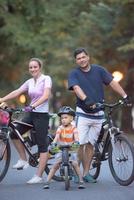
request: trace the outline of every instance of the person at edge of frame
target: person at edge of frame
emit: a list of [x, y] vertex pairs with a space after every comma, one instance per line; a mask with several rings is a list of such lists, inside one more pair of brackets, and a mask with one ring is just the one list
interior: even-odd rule
[[[126, 93], [120, 85], [119, 83], [114, 80], [112, 75], [103, 67], [97, 64], [90, 64], [90, 56], [85, 48], [81, 47], [74, 51], [74, 56], [77, 66], [69, 73], [68, 78], [68, 89], [73, 90], [76, 96], [77, 101], [76, 106], [76, 113], [77, 117], [76, 120], [76, 124], [78, 129], [80, 146], [78, 153], [79, 163], [82, 162], [83, 170], [83, 178], [85, 182], [90, 182], [95, 183], [96, 181], [89, 173], [91, 163], [94, 152], [94, 145], [99, 135], [104, 119], [104, 111], [101, 109], [96, 107], [94, 103], [102, 103], [104, 100], [104, 92], [103, 85], [110, 85], [112, 89], [122, 97], [126, 104], [128, 104], [130, 100]], [[78, 176], [75, 182], [78, 182]]]
[[[47, 139], [49, 120], [49, 114], [48, 116], [49, 108], [49, 99], [51, 92], [52, 82], [51, 77], [42, 73], [43, 62], [38, 58], [31, 58], [28, 65], [29, 69], [29, 72], [32, 77], [26, 81], [17, 89], [11, 92], [2, 98], [0, 98], [0, 103], [3, 104], [7, 101], [11, 99], [13, 99], [19, 96], [23, 93], [27, 92], [29, 97], [30, 97], [31, 101], [30, 105], [25, 107], [26, 116], [21, 121], [32, 124], [35, 130], [35, 137], [38, 148], [39, 156], [39, 163], [37, 171], [35, 175], [27, 182], [28, 184], [41, 183], [43, 180], [42, 176], [48, 159], [48, 148]], [[16, 149], [20, 157], [16, 164], [13, 165], [13, 169], [26, 169], [29, 165], [27, 159], [26, 153], [23, 145], [17, 137], [16, 139], [16, 137], [12, 131], [11, 138]], [[18, 123], [17, 128], [18, 130], [22, 135], [30, 129], [30, 128]]]

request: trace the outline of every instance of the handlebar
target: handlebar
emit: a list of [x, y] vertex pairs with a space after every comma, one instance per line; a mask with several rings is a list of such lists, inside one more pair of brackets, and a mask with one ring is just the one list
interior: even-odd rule
[[[0, 110], [5, 111], [6, 111], [10, 114], [15, 113], [17, 114], [18, 112], [18, 114], [24, 112], [28, 112], [24, 110], [26, 109], [24, 108], [11, 108], [7, 107], [3, 108], [0, 107]], [[57, 116], [57, 114], [55, 113], [49, 113], [49, 116], [52, 118], [56, 118]]]
[[95, 104], [96, 108], [106, 109], [105, 108], [113, 109], [121, 105], [125, 105], [125, 102], [124, 101], [120, 99], [118, 102], [114, 103], [104, 103], [106, 102], [101, 103], [97, 103]]
[[24, 108], [8, 108], [10, 107], [1, 108], [0, 106], [0, 110], [7, 111], [9, 113], [19, 113], [24, 112]]

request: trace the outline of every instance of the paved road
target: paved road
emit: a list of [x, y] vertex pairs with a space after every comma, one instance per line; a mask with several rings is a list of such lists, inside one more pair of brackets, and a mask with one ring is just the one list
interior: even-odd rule
[[[67, 200], [75, 200], [73, 199], [82, 200], [87, 200], [91, 199], [98, 200], [114, 200], [112, 199], [124, 200], [128, 199], [129, 200], [133, 200], [134, 198], [134, 182], [130, 185], [126, 187], [121, 186], [116, 183], [112, 177], [109, 170], [107, 161], [102, 165], [102, 169], [97, 183], [95, 184], [86, 184], [86, 189], [82, 190], [77, 189], [77, 185], [71, 182], [71, 186], [70, 191], [65, 191], [64, 187], [64, 183], [58, 182], [53, 181], [51, 185], [51, 189], [47, 190], [43, 190], [42, 188], [42, 184], [34, 185], [27, 185], [26, 182], [31, 178], [35, 171], [35, 168], [29, 167], [28, 169], [19, 171], [11, 169], [12, 164], [17, 160], [17, 155], [13, 147], [12, 149], [12, 158], [9, 171], [5, 178], [0, 185], [0, 200], [31, 200], [58, 200], [62, 199]], [[44, 179], [46, 179], [46, 177], [44, 174]]]

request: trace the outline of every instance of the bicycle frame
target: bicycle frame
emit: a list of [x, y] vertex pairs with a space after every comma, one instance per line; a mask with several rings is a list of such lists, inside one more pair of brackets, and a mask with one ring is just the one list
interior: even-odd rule
[[[108, 110], [106, 120], [103, 124], [102, 127], [100, 134], [96, 143], [95, 144], [95, 154], [94, 152], [93, 160], [91, 166], [90, 171], [92, 175], [95, 179], [98, 178], [100, 171], [101, 162], [107, 160], [108, 158], [109, 167], [114, 179], [121, 185], [126, 186], [130, 184], [131, 184], [134, 179], [134, 148], [133, 144], [118, 127], [114, 126], [114, 125], [112, 117], [113, 110], [117, 108], [119, 106], [124, 104], [123, 100], [118, 100], [120, 101], [114, 104], [105, 104], [107, 103], [100, 104], [104, 107], [108, 108]], [[125, 173], [126, 167], [128, 168], [126, 175]]]
[[[21, 123], [23, 126], [23, 121], [22, 123], [20, 122], [16, 122], [18, 121], [14, 122], [12, 121], [10, 122], [9, 123], [9, 127], [11, 127], [14, 133], [21, 142], [23, 145], [29, 156], [34, 160], [36, 166], [37, 164], [38, 166], [38, 162], [35, 158], [31, 151], [31, 149], [27, 144], [26, 142], [25, 144], [25, 139], [23, 137], [16, 128], [15, 124], [19, 123], [20, 124]], [[30, 124], [25, 123], [25, 125], [29, 127], [30, 129], [29, 130], [33, 128], [34, 127]]]
[[[21, 121], [16, 121], [12, 120], [12, 112], [19, 113], [24, 111], [21, 109], [14, 109], [6, 108], [8, 109], [3, 109], [1, 110], [6, 110], [9, 114], [9, 120], [5, 127], [0, 127], [0, 157], [1, 155], [0, 162], [1, 167], [0, 176], [0, 181], [2, 181], [6, 174], [8, 170], [10, 162], [11, 155], [11, 151], [9, 139], [10, 134], [11, 130], [9, 129], [11, 129], [23, 145], [29, 156], [29, 163], [32, 167], [36, 167], [38, 165], [39, 159], [39, 153], [32, 153], [31, 148], [32, 146], [29, 145], [25, 142], [27, 142], [19, 132], [17, 129], [16, 124], [21, 124], [27, 126], [28, 126], [28, 130], [32, 130], [33, 126], [31, 124], [25, 123]], [[48, 162], [45, 168], [45, 172], [48, 174], [50, 170], [49, 166], [52, 164]], [[59, 176], [54, 175], [53, 179], [58, 181], [62, 181], [62, 178]], [[49, 144], [53, 141], [53, 137], [52, 136], [48, 134], [48, 140]], [[5, 157], [8, 159], [4, 160], [3, 158], [6, 152], [7, 156]], [[50, 117], [56, 116], [55, 115], [55, 114], [51, 114]], [[29, 137], [29, 141], [31, 138], [32, 137]], [[21, 169], [20, 167], [19, 169]], [[3, 130], [5, 131], [2, 131]]]
[[[69, 151], [70, 146], [68, 145], [63, 145], [65, 146], [60, 146], [60, 148], [62, 152], [62, 161], [60, 165], [60, 170], [63, 171], [61, 170], [65, 167], [63, 166], [67, 166], [69, 170], [68, 169], [69, 175], [71, 175], [70, 171], [71, 167], [71, 161], [69, 159], [70, 154]], [[63, 177], [64, 175], [64, 173], [60, 173], [62, 174]]]
[[69, 160], [70, 152], [69, 154], [70, 145], [62, 145], [64, 146], [60, 146], [60, 148], [62, 152], [62, 160], [60, 164], [60, 172], [61, 178], [62, 176], [65, 183], [65, 189], [68, 190], [70, 186], [70, 181], [72, 177], [73, 173], [73, 167], [71, 161]]

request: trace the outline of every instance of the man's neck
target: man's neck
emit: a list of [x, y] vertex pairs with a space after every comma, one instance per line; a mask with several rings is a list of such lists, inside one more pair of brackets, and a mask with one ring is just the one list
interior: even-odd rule
[[89, 65], [85, 67], [80, 67], [81, 70], [85, 72], [86, 72], [90, 71], [91, 67], [91, 65]]

